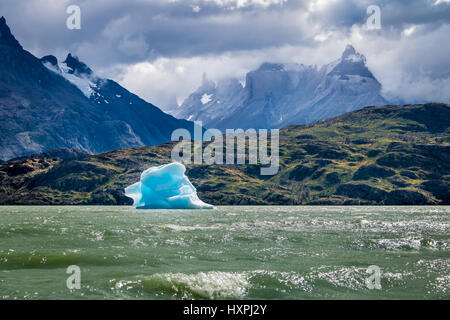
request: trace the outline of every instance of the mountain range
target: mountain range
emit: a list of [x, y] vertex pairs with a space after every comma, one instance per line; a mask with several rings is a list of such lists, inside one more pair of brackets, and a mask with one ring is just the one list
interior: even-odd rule
[[264, 63], [256, 70], [247, 73], [244, 87], [237, 79], [232, 78], [215, 83], [204, 76], [202, 85], [184, 101], [180, 107], [170, 111], [174, 116], [194, 121], [202, 121], [205, 127], [224, 130], [228, 128], [281, 128], [290, 124], [307, 124], [337, 116], [366, 106], [381, 105], [387, 105], [386, 101], [381, 94], [381, 85], [368, 68], [366, 64], [366, 58], [355, 50], [354, 46], [348, 45], [339, 59], [323, 66], [319, 69], [315, 66], [308, 66], [301, 64]]
[[39, 153], [62, 148], [73, 148], [95, 153], [121, 148], [153, 145], [170, 141], [172, 131], [179, 128], [193, 129], [193, 123], [177, 119], [128, 91], [113, 80], [100, 78], [85, 64], [70, 53], [63, 62], [59, 62], [55, 56], [47, 56], [39, 59], [24, 49], [12, 34], [4, 17], [0, 17], [0, 129], [2, 133], [0, 137], [0, 159], [5, 160], [30, 154]]

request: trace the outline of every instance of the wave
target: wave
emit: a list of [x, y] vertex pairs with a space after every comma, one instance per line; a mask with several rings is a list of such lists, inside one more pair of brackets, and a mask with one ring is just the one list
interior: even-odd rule
[[211, 272], [202, 272], [194, 274], [174, 273], [159, 273], [149, 276], [138, 276], [136, 280], [120, 280], [115, 282], [115, 289], [120, 291], [127, 290], [143, 289], [144, 291], [164, 295], [169, 295], [183, 299], [214, 299], [237, 298], [244, 298], [250, 286], [247, 274], [243, 273], [213, 271]]
[[380, 239], [371, 239], [359, 240], [356, 245], [358, 248], [367, 249], [374, 249], [397, 250], [421, 250], [425, 249], [430, 250], [442, 250], [447, 251], [450, 247], [450, 242], [443, 240], [435, 240], [430, 238], [414, 237], [404, 237], [402, 238], [396, 238], [390, 239], [386, 238]]
[[70, 265], [81, 265], [86, 264], [93, 265], [106, 266], [111, 265], [111, 259], [105, 259], [105, 257], [93, 253], [88, 255], [71, 251], [57, 252], [36, 251], [26, 252], [17, 252], [13, 250], [0, 252], [0, 267], [3, 269], [37, 268], [66, 268]]

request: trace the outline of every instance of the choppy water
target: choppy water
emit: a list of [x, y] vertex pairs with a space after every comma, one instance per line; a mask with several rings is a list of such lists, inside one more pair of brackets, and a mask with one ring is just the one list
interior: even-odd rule
[[[0, 207], [0, 299], [181, 299], [323, 299], [390, 298], [394, 299], [439, 298], [450, 299], [450, 207], [220, 207], [214, 210], [198, 211], [136, 210], [129, 207]], [[81, 268], [81, 290], [68, 290], [66, 268], [75, 264]], [[381, 270], [381, 290], [369, 290], [366, 284], [367, 268], [376, 264]]]

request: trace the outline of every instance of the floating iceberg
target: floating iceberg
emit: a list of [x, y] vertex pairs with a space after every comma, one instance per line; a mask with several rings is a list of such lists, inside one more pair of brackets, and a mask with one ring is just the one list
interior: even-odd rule
[[125, 188], [125, 195], [135, 200], [133, 204], [137, 209], [212, 209], [213, 206], [205, 203], [198, 198], [196, 189], [190, 182], [185, 174], [186, 169], [184, 165], [180, 163], [171, 163], [169, 164], [150, 168], [142, 172], [139, 182]]

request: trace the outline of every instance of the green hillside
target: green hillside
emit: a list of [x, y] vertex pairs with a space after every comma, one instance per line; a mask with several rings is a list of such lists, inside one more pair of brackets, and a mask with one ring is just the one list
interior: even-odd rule
[[[450, 204], [450, 105], [435, 103], [420, 105], [370, 107], [309, 126], [292, 125], [280, 130], [280, 170], [276, 176], [259, 176], [259, 165], [188, 165], [187, 175], [198, 190], [201, 200], [217, 205], [279, 205], [318, 204], [322, 205], [379, 204], [399, 205], [410, 204]], [[148, 167], [170, 162], [170, 154], [173, 144], [169, 143], [157, 146], [117, 150], [96, 155], [66, 160], [43, 158], [29, 158], [0, 163], [0, 204], [78, 205], [99, 204], [105, 205], [130, 204], [132, 200], [124, 196], [123, 188], [137, 181], [141, 172]]]

